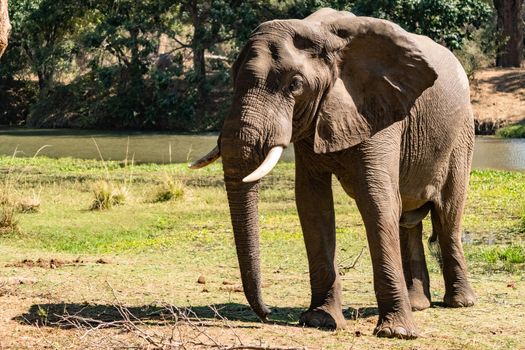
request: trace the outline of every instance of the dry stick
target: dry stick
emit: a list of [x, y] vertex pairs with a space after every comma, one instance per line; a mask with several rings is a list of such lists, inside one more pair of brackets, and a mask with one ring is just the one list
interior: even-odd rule
[[[221, 344], [209, 334], [203, 328], [199, 326], [205, 324], [192, 309], [187, 309], [182, 310], [174, 306], [166, 306], [166, 309], [176, 321], [172, 329], [171, 336], [167, 337], [155, 332], [140, 319], [131, 313], [122, 303], [110, 283], [106, 282], [111, 291], [116, 302], [114, 306], [117, 310], [122, 318], [122, 320], [108, 322], [91, 318], [82, 317], [77, 315], [54, 315], [60, 318], [58, 324], [62, 323], [73, 327], [80, 330], [86, 330], [81, 339], [85, 338], [89, 334], [97, 330], [114, 327], [122, 327], [131, 333], [137, 336], [155, 349], [185, 349], [197, 346], [207, 348], [222, 350], [303, 350], [307, 347], [280, 347], [248, 345], [244, 345], [240, 337], [235, 332], [227, 319], [222, 316], [215, 307], [209, 306], [227, 329], [234, 332], [233, 333], [241, 345], [233, 345], [229, 346]], [[188, 335], [183, 332], [184, 326], [188, 326], [192, 333]], [[138, 326], [146, 326], [152, 333], [143, 330]], [[179, 341], [175, 341], [175, 334], [176, 330], [179, 334]], [[209, 342], [199, 340], [203, 335]], [[187, 338], [191, 335], [191, 339]]]
[[343, 270], [347, 270], [355, 268], [356, 265], [358, 261], [362, 255], [365, 250], [366, 247], [362, 247], [362, 248], [359, 254], [356, 256], [351, 264], [347, 266], [343, 266], [339, 269]]
[[47, 338], [41, 328], [38, 324], [38, 321], [35, 325], [36, 328], [41, 337], [42, 342], [43, 341], [49, 346], [54, 349], [59, 349], [57, 346], [47, 339]]
[[[216, 347], [221, 348], [221, 345], [212, 337], [207, 333], [205, 329], [200, 329], [188, 316], [183, 314], [184, 320], [197, 334], [195, 338], [196, 340], [199, 336], [203, 335], [207, 338], [213, 343], [212, 347]], [[203, 324], [202, 320], [198, 317], [194, 311], [190, 309], [186, 310], [195, 317], [199, 324]], [[211, 345], [206, 345], [209, 346]]]
[[236, 333], [234, 329], [230, 324], [227, 319], [222, 316], [218, 311], [215, 306], [213, 306], [209, 305], [208, 307], [212, 310], [217, 317], [228, 327], [237, 339], [238, 340], [240, 345], [244, 345], [238, 334]]

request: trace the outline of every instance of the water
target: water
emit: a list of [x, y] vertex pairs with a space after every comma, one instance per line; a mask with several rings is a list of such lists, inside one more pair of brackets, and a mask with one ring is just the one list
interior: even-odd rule
[[491, 169], [510, 170], [525, 171], [525, 139], [502, 139], [491, 137], [477, 137], [475, 147], [473, 162], [473, 167], [477, 169]]
[[[19, 156], [33, 156], [41, 146], [50, 145], [39, 153], [49, 157], [69, 157], [89, 159], [100, 159], [95, 142], [105, 160], [120, 160], [133, 158], [137, 162], [174, 163], [194, 160], [205, 154], [216, 145], [217, 134], [193, 135], [185, 135], [168, 133], [114, 132], [67, 130], [45, 130], [9, 129], [0, 131], [0, 154], [11, 155], [16, 149]], [[491, 137], [477, 137], [476, 142], [473, 167], [479, 169], [493, 169], [525, 171], [525, 139], [499, 139]], [[283, 155], [283, 161], [293, 161], [293, 151], [291, 146]]]

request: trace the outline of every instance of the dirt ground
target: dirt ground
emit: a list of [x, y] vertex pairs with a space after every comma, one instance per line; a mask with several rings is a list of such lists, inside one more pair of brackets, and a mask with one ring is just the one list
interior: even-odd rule
[[[182, 276], [173, 272], [180, 270], [175, 257], [138, 256], [134, 259], [122, 256], [105, 257], [101, 260], [95, 256], [76, 259], [61, 254], [41, 257], [40, 263], [15, 262], [25, 254], [11, 255], [4, 250], [4, 257], [0, 258], [1, 269], [11, 277], [0, 278], [0, 349], [114, 349], [129, 348], [152, 349], [249, 349], [257, 350], [316, 349], [525, 349], [525, 343], [520, 335], [525, 317], [525, 306], [521, 297], [524, 286], [523, 278], [500, 275], [487, 275], [472, 277], [472, 283], [479, 297], [476, 307], [461, 309], [443, 308], [440, 302], [444, 286], [439, 273], [431, 273], [434, 303], [432, 308], [414, 314], [421, 336], [413, 341], [378, 339], [371, 334], [377, 319], [377, 313], [366, 253], [356, 265], [342, 276], [345, 314], [349, 328], [341, 331], [329, 331], [299, 327], [296, 320], [308, 302], [307, 273], [291, 276], [287, 273], [269, 272], [263, 288], [268, 300], [274, 314], [269, 324], [260, 323], [246, 305], [235, 266], [221, 266], [198, 275]], [[180, 298], [176, 295], [186, 295], [187, 300], [182, 307], [192, 307], [190, 314], [163, 303]], [[289, 299], [302, 300], [304, 305], [286, 306]], [[285, 284], [293, 279], [293, 288]], [[57, 266], [49, 261], [62, 261]], [[291, 294], [283, 298], [284, 290]]]
[[495, 128], [506, 125], [525, 121], [525, 68], [491, 68], [476, 72], [471, 82], [471, 97], [475, 118], [477, 123], [495, 124]]

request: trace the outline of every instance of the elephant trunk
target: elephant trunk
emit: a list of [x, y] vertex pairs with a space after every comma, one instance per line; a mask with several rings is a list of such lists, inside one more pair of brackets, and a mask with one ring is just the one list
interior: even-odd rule
[[240, 269], [243, 287], [245, 295], [253, 311], [265, 322], [270, 311], [263, 301], [261, 293], [261, 284], [260, 261], [258, 211], [259, 187], [259, 182], [249, 183], [226, 181], [226, 186], [237, 253]]

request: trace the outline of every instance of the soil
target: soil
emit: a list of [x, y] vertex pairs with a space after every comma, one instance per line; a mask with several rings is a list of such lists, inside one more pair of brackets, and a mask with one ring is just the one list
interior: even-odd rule
[[[18, 262], [6, 264], [5, 267], [25, 267], [29, 268], [38, 267], [48, 269], [53, 269], [60, 268], [66, 266], [80, 266], [86, 263], [83, 259], [78, 258], [74, 260], [62, 260], [54, 258], [48, 259], [44, 259], [40, 258], [36, 260], [29, 259], [25, 259]], [[94, 262], [97, 264], [108, 264], [109, 262], [103, 259], [99, 259]]]
[[496, 129], [510, 124], [521, 123], [525, 123], [525, 68], [489, 68], [475, 73], [471, 83], [471, 98], [474, 114], [477, 134], [493, 134]]

